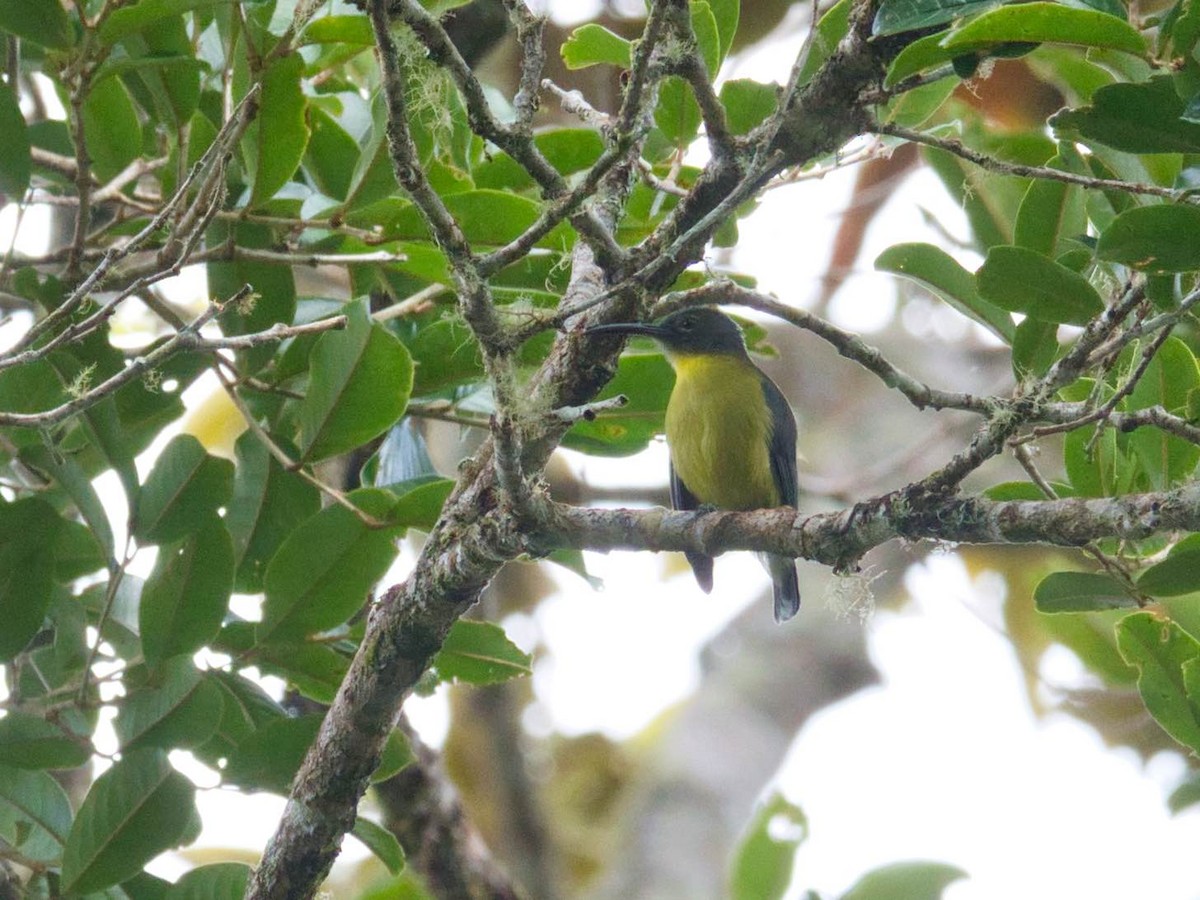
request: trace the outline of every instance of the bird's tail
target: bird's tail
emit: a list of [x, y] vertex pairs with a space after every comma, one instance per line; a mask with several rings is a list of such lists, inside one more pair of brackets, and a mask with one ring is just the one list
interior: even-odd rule
[[795, 562], [792, 558], [773, 554], [765, 554], [765, 562], [773, 581], [774, 607], [774, 615], [776, 622], [781, 623], [790, 619], [798, 612], [801, 600]]
[[713, 557], [696, 553], [686, 552], [686, 557], [694, 573], [697, 583], [705, 593], [711, 593], [713, 585], [713, 574], [714, 562]]

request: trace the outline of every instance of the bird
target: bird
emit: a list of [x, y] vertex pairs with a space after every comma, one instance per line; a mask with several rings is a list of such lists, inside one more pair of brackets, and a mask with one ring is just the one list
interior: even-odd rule
[[[674, 510], [724, 509], [741, 510], [797, 505], [796, 443], [798, 430], [791, 408], [777, 385], [751, 362], [740, 327], [731, 318], [714, 307], [684, 307], [652, 323], [614, 323], [589, 327], [586, 334], [644, 335], [656, 340], [677, 375], [665, 414], [665, 431], [670, 454], [670, 496]], [[760, 554], [773, 582], [775, 620], [782, 623], [796, 614], [801, 602], [794, 559], [780, 554]], [[689, 551], [685, 554], [701, 589], [708, 594], [713, 587], [713, 557]]]

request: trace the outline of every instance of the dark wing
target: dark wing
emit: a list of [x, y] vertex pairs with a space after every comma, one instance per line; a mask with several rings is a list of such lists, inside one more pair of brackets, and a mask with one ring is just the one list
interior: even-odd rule
[[797, 431], [795, 419], [789, 404], [774, 382], [760, 372], [764, 397], [771, 415], [773, 425], [770, 446], [770, 463], [773, 479], [779, 495], [781, 505], [796, 507], [798, 502], [796, 451]]
[[[670, 497], [673, 508], [677, 510], [694, 510], [700, 508], [700, 503], [678, 476], [672, 463], [669, 472]], [[713, 584], [713, 558], [703, 554], [684, 552], [693, 571], [698, 584], [705, 593], [711, 592]]]
[[[764, 397], [771, 415], [773, 425], [769, 452], [772, 475], [782, 505], [796, 507], [798, 502], [796, 451], [797, 429], [793, 413], [786, 399], [775, 384], [760, 372]], [[800, 594], [794, 559], [784, 556], [766, 554], [767, 567], [772, 576], [774, 597], [774, 615], [776, 622], [784, 622], [795, 615], [800, 605]]]

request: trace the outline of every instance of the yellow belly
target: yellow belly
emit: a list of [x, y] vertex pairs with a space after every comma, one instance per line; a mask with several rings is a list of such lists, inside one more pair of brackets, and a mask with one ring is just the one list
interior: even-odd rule
[[676, 370], [676, 383], [666, 410], [666, 433], [675, 472], [699, 502], [727, 509], [749, 509], [778, 506], [779, 498], [770, 467], [769, 445], [771, 417], [762, 392], [759, 375], [748, 362], [729, 356], [702, 357], [677, 355], [670, 359]]

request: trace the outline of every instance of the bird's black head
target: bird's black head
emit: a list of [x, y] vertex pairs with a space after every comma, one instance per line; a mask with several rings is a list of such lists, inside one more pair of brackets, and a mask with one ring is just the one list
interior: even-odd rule
[[674, 312], [651, 324], [623, 323], [597, 326], [587, 329], [587, 333], [638, 334], [652, 337], [670, 353], [684, 355], [722, 354], [745, 355], [746, 351], [741, 329], [731, 318], [713, 307], [691, 307]]

